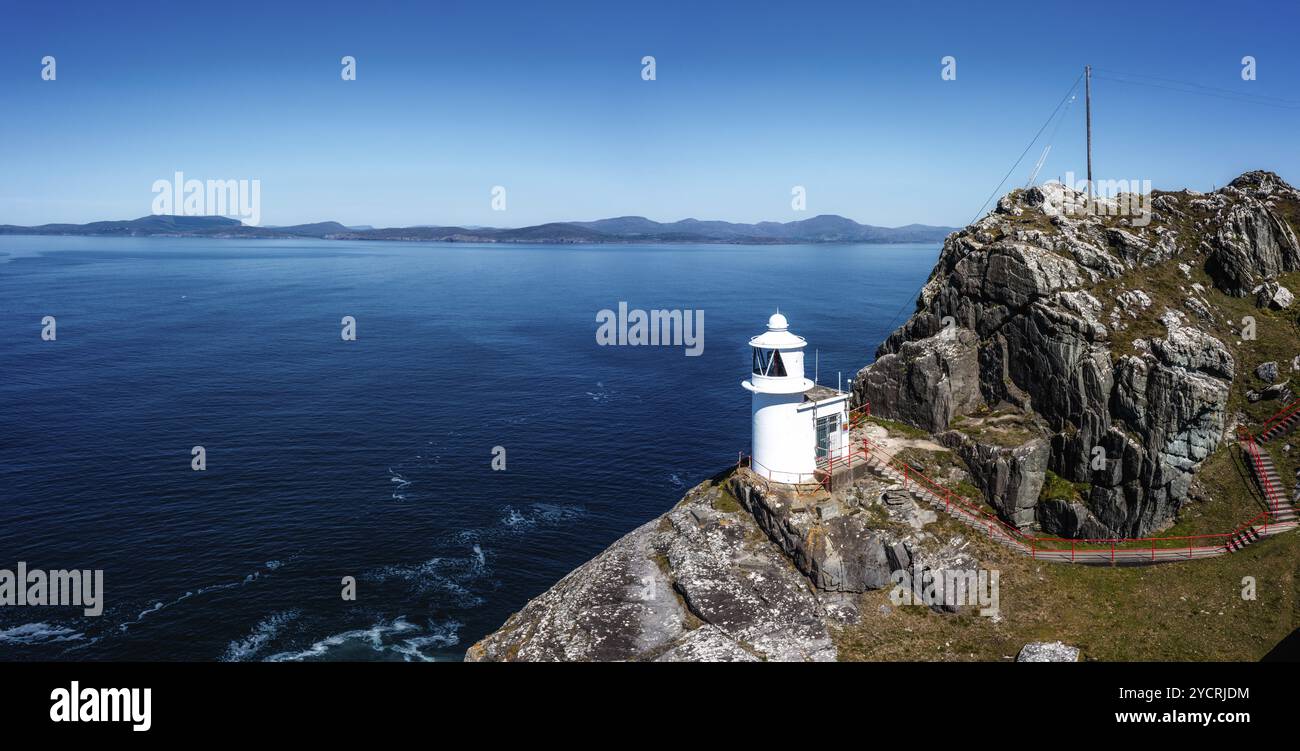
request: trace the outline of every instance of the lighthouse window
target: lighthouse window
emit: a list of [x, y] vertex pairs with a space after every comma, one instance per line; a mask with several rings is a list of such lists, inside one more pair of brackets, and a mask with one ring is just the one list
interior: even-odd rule
[[786, 372], [784, 366], [779, 350], [773, 350], [772, 353], [773, 357], [773, 361], [768, 373], [769, 376], [786, 376]]
[[786, 371], [779, 350], [771, 350], [755, 347], [753, 351], [753, 374], [780, 377], [786, 376]]

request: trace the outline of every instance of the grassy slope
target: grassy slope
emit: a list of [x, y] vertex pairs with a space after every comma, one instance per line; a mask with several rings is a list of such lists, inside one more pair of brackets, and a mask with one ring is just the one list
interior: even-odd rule
[[[919, 606], [893, 607], [886, 589], [862, 596], [862, 621], [834, 632], [841, 660], [1004, 660], [1013, 658], [1026, 642], [1059, 640], [1081, 647], [1086, 660], [1258, 660], [1295, 628], [1297, 562], [1300, 558], [1300, 533], [1291, 533], [1261, 542], [1239, 553], [1213, 559], [1128, 568], [1093, 567], [1035, 561], [980, 538], [973, 539], [983, 566], [1000, 571], [1000, 623], [970, 610], [956, 615], [939, 615]], [[1240, 597], [1244, 576], [1256, 577], [1257, 599], [1249, 602]], [[966, 534], [950, 520], [942, 520], [931, 530], [938, 534]]]
[[[892, 606], [887, 588], [861, 596], [862, 622], [834, 632], [841, 660], [1001, 660], [1011, 658], [1029, 641], [1060, 640], [1081, 647], [1087, 660], [1258, 660], [1296, 627], [1299, 604], [1294, 591], [1300, 568], [1300, 531], [1261, 542], [1235, 554], [1217, 558], [1144, 567], [1108, 568], [1036, 561], [995, 544], [942, 516], [926, 530], [941, 538], [967, 537], [983, 567], [1000, 571], [1001, 622], [996, 623], [973, 612], [942, 616], [919, 606]], [[1186, 506], [1179, 525], [1165, 534], [1192, 534], [1224, 531], [1257, 514], [1262, 507], [1253, 483], [1248, 482], [1234, 448], [1222, 447], [1207, 461], [1198, 477], [1206, 501]], [[949, 452], [928, 452], [906, 449], [906, 458], [941, 476], [961, 461]], [[1258, 596], [1253, 602], [1241, 599], [1242, 578], [1255, 576]]]

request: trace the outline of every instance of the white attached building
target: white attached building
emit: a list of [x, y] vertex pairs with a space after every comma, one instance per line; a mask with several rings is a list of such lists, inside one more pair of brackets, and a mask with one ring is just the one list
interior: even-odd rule
[[786, 318], [778, 312], [770, 317], [767, 331], [750, 339], [753, 359], [751, 377], [741, 384], [752, 394], [752, 445], [751, 470], [773, 481], [784, 483], [803, 483], [815, 481], [815, 471], [832, 459], [848, 456], [848, 394], [815, 384], [804, 376], [804, 339], [790, 332]]

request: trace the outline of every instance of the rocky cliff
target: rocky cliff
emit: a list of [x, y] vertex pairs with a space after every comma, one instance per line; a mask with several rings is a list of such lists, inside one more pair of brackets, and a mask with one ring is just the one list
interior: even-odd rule
[[[859, 468], [839, 478], [836, 492], [797, 492], [789, 486], [771, 485], [744, 468], [727, 472], [690, 490], [673, 510], [629, 533], [529, 603], [498, 630], [468, 649], [467, 661], [568, 661], [579, 660], [688, 661], [829, 661], [838, 658], [833, 631], [859, 621], [859, 595], [890, 586], [895, 571], [972, 569], [976, 566], [966, 539], [951, 533], [934, 511], [924, 507], [908, 492]], [[935, 603], [935, 611], [959, 611], [949, 603]]]
[[690, 661], [834, 661], [836, 654], [824, 620], [828, 613], [826, 600], [762, 532], [752, 518], [720, 487], [708, 482], [691, 490], [673, 510], [627, 534], [591, 561], [576, 569], [509, 619], [500, 629], [469, 649], [467, 661], [551, 661], [597, 660]]
[[[950, 236], [910, 318], [880, 346], [875, 362], [858, 373], [852, 386], [857, 403], [871, 402], [873, 419], [853, 433], [969, 500], [982, 499], [1011, 525], [1073, 537], [1132, 537], [1168, 526], [1191, 494], [1197, 470], [1228, 439], [1236, 422], [1265, 417], [1291, 396], [1289, 372], [1300, 371], [1300, 338], [1289, 287], [1300, 285], [1300, 194], [1271, 173], [1252, 171], [1216, 193], [1156, 193], [1142, 214], [1123, 215], [1124, 199], [1098, 202], [1082, 215], [1069, 209], [1085, 197], [1057, 184], [1012, 192], [979, 222]], [[671, 511], [633, 531], [527, 604], [499, 629], [468, 649], [466, 660], [832, 660], [894, 610], [881, 596], [902, 570], [925, 576], [1017, 565], [1014, 554], [975, 536], [915, 495], [865, 466], [850, 466], [832, 478], [831, 488], [796, 489], [767, 482], [740, 466], [694, 488]], [[1039, 560], [1019, 573], [1035, 592], [1045, 578]], [[1115, 580], [1101, 581], [1093, 610], [1112, 602]], [[912, 636], [916, 613], [887, 627]], [[946, 654], [953, 643], [946, 637], [923, 655]], [[1157, 588], [1174, 592], [1187, 578], [1177, 575]], [[919, 606], [924, 613], [951, 612], [949, 603]], [[1024, 629], [1038, 637], [1044, 624], [1031, 621]]]
[[[1258, 310], [1274, 312], [1292, 305], [1285, 276], [1300, 269], [1300, 251], [1295, 232], [1300, 214], [1300, 193], [1270, 172], [1249, 172], [1214, 193], [1156, 192], [1147, 201], [1124, 195], [1087, 204], [1087, 197], [1057, 183], [1012, 192], [978, 222], [948, 237], [912, 316], [879, 347], [875, 362], [858, 373], [853, 386], [858, 403], [870, 402], [874, 414], [947, 435], [946, 443], [959, 448], [995, 508], [1011, 523], [1069, 537], [1139, 537], [1169, 525], [1186, 499], [1195, 470], [1224, 441], [1234, 394], [1249, 388], [1240, 361], [1258, 356], [1260, 336], [1294, 342], [1293, 332], [1254, 330]], [[1034, 427], [1011, 441], [982, 442], [964, 428], [984, 433], [989, 414], [1023, 415]], [[1078, 499], [1037, 503], [1045, 468], [1079, 487]], [[1295, 328], [1290, 318], [1277, 324]]]

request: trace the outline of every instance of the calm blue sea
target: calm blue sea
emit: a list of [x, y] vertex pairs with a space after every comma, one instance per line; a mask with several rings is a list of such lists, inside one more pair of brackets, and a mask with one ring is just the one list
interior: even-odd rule
[[[740, 387], [751, 362], [746, 342], [778, 307], [819, 354], [821, 383], [834, 384], [868, 362], [895, 316], [932, 269], [939, 246], [502, 246], [137, 238], [0, 237], [0, 567], [104, 569], [105, 609], [97, 619], [64, 608], [0, 607], [0, 659], [264, 660], [269, 659], [454, 659], [528, 600], [633, 528], [670, 508], [689, 487], [732, 463], [748, 445], [749, 394]], [[631, 307], [704, 310], [704, 354], [687, 358], [680, 347], [599, 347], [595, 314], [622, 301]], [[340, 318], [356, 317], [358, 341], [341, 341]], [[207, 471], [191, 471], [191, 447], [207, 449]], [[57, 341], [41, 341], [41, 319], [56, 316]], [[491, 470], [494, 446], [506, 447], [507, 471]], [[357, 580], [356, 602], [340, 598], [345, 575]]]

